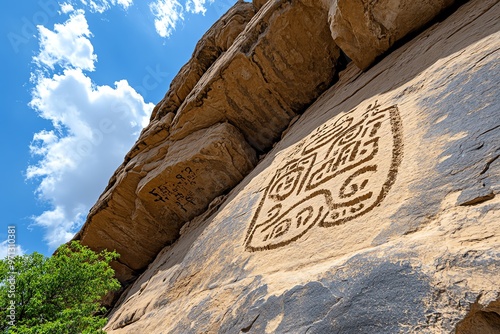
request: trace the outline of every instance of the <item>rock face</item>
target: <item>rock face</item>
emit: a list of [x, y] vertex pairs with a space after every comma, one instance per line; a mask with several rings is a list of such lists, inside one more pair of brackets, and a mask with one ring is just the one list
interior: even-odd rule
[[258, 10], [265, 5], [268, 0], [252, 0], [252, 2], [255, 8]]
[[90, 213], [85, 225], [75, 238], [94, 249], [116, 249], [122, 256], [113, 265], [121, 282], [128, 286], [113, 309], [106, 330], [110, 333], [455, 333], [496, 333], [500, 332], [500, 119], [499, 115], [500, 5], [497, 0], [470, 0], [373, 65], [374, 60], [407, 34], [420, 28], [454, 1], [369, 1], [256, 0], [253, 4], [238, 2], [200, 41], [191, 59], [181, 70], [136, 143]]
[[412, 333], [497, 333], [500, 325], [499, 291], [500, 247], [500, 121], [498, 110], [500, 99], [498, 92], [500, 47], [499, 22], [500, 6], [496, 0], [468, 2], [445, 20], [432, 26], [363, 73], [352, 62], [340, 75], [339, 81], [329, 89], [297, 120], [284, 137], [226, 197], [217, 199], [208, 211], [183, 226], [178, 241], [162, 250], [146, 271], [126, 292], [113, 311], [106, 329], [109, 333]]
[[387, 0], [376, 1], [364, 0], [337, 0], [329, 2], [330, 20], [332, 36], [337, 44], [354, 62], [360, 69], [366, 69], [376, 58], [387, 50], [397, 41], [411, 32], [420, 28], [449, 6], [453, 4], [455, 0], [426, 0], [422, 1], [406, 0], [397, 1]]
[[[150, 123], [126, 157], [122, 166], [116, 171], [104, 193], [92, 209], [83, 228], [74, 238], [96, 250], [113, 248], [122, 255], [113, 266], [120, 281], [125, 284], [133, 280], [154, 258], [163, 247], [177, 239], [182, 225], [205, 210], [212, 200], [233, 187], [247, 175], [256, 163], [256, 154], [266, 151], [277, 141], [292, 119], [329, 87], [337, 75], [336, 64], [341, 52], [331, 38], [326, 12], [320, 8], [293, 1], [269, 1], [250, 21], [254, 11], [252, 4], [239, 2], [211, 28], [198, 44], [193, 56], [174, 79], [169, 91], [154, 111]], [[293, 24], [300, 19], [304, 25]]]
[[[134, 278], [140, 270], [149, 264], [163, 247], [178, 238], [180, 229], [183, 223], [202, 213], [214, 198], [237, 185], [240, 180], [253, 169], [257, 161], [255, 152], [244, 140], [241, 134], [231, 124], [221, 123], [212, 127], [195, 132], [182, 140], [164, 143], [137, 156], [119, 170], [112, 186], [101, 196], [100, 200], [90, 213], [87, 223], [78, 235], [82, 243], [89, 245], [97, 249], [116, 249], [120, 254], [120, 261], [114, 264], [117, 275], [123, 283]], [[147, 238], [147, 242], [141, 242], [142, 238]]]
[[[302, 111], [331, 84], [336, 75], [336, 64], [340, 51], [331, 38], [325, 10], [306, 5], [299, 1], [269, 1], [255, 16], [228, 51], [206, 72], [193, 90], [180, 107], [172, 125], [171, 138], [179, 139], [196, 130], [210, 126], [215, 123], [226, 121], [237, 126], [251, 146], [260, 152], [265, 151], [277, 140], [292, 118]], [[298, 20], [303, 24], [297, 25]]]
[[158, 103], [153, 112], [151, 118], [152, 120], [159, 119], [171, 112], [175, 113], [179, 107], [189, 94], [199, 80], [208, 69], [223, 53], [227, 51], [237, 37], [244, 29], [255, 13], [255, 8], [251, 3], [237, 2], [234, 6], [215, 23], [205, 34], [197, 44], [191, 59], [184, 65], [176, 76], [172, 81], [169, 90], [162, 101]]

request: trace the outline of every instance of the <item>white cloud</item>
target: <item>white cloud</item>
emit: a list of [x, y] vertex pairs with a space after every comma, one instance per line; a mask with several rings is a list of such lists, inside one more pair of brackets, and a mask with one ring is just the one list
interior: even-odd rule
[[184, 20], [184, 13], [199, 14], [205, 14], [207, 9], [206, 6], [207, 3], [211, 4], [216, 0], [188, 0], [184, 2], [184, 6], [177, 0], [157, 0], [149, 4], [150, 10], [155, 17], [154, 22], [157, 33], [162, 37], [169, 37], [173, 32], [179, 22]]
[[[45, 239], [51, 249], [55, 249], [60, 245], [70, 240], [73, 236], [77, 228], [83, 224], [85, 218], [82, 212], [78, 212], [79, 207], [74, 210], [66, 210], [66, 208], [57, 205], [52, 211], [46, 211], [39, 216], [33, 217], [35, 224], [46, 229]], [[83, 207], [79, 208], [83, 210]]]
[[9, 253], [9, 245], [8, 240], [6, 240], [0, 243], [0, 259], [4, 259], [5, 258], [9, 255], [22, 255], [26, 252], [21, 248], [21, 246], [17, 244], [14, 246], [15, 251], [10, 251]]
[[154, 23], [157, 33], [162, 37], [169, 37], [175, 29], [178, 21], [182, 21], [184, 19], [183, 14], [183, 7], [178, 0], [158, 0], [155, 2], [149, 4], [150, 10], [155, 17]]
[[62, 3], [64, 4], [60, 4], [61, 8], [61, 12], [64, 14], [66, 14], [74, 11], [74, 7], [69, 3]]
[[[149, 116], [154, 105], [146, 102], [125, 80], [115, 82], [114, 87], [95, 85], [85, 71], [93, 71], [97, 59], [90, 38], [92, 36], [83, 9], [75, 10], [71, 1], [61, 5], [61, 12], [65, 14], [70, 13], [69, 19], [61, 24], [55, 24], [53, 31], [38, 25], [40, 50], [33, 60], [39, 66], [31, 75], [34, 86], [30, 105], [41, 117], [51, 122], [54, 128], [42, 130], [34, 134], [30, 149], [31, 153], [38, 161], [27, 167], [26, 178], [38, 181], [37, 196], [43, 201], [51, 205], [50, 209], [33, 218], [34, 224], [42, 227], [46, 230], [44, 238], [52, 249], [69, 240], [85, 220], [89, 209], [95, 202], [126, 153], [134, 143], [140, 131], [148, 122]], [[102, 12], [112, 5], [120, 5], [126, 8], [132, 4], [132, 0], [109, 0], [89, 1], [81, 0], [83, 4], [98, 12]]]
[[94, 62], [98, 59], [94, 52], [93, 46], [88, 38], [92, 36], [83, 10], [77, 10], [71, 14], [69, 19], [64, 24], [55, 24], [53, 32], [42, 26], [38, 26], [40, 37], [40, 53], [33, 60], [40, 66], [46, 66], [53, 70], [55, 65], [59, 65], [63, 67], [73, 67], [91, 71], [94, 71]]
[[123, 7], [123, 9], [127, 9], [133, 4], [133, 0], [80, 0], [80, 2], [84, 5], [89, 7], [92, 12], [95, 12], [102, 13], [114, 6], [118, 5]]
[[133, 4], [133, 0], [117, 0], [115, 1], [111, 1], [112, 4], [121, 5], [125, 10]]
[[[198, 14], [200, 13], [205, 14], [206, 10], [205, 4], [207, 0], [189, 0], [187, 1], [186, 2], [186, 9], [187, 11], [193, 13]], [[208, 0], [209, 4], [214, 2], [214, 0]]]
[[37, 195], [44, 201], [51, 203], [53, 208], [34, 218], [35, 224], [42, 226], [47, 230], [45, 238], [51, 248], [55, 248], [62, 243], [70, 239], [83, 222], [90, 208], [95, 202], [112, 174], [122, 161], [124, 156], [136, 140], [139, 132], [147, 123], [153, 104], [144, 102], [143, 97], [132, 88], [126, 80], [115, 82], [115, 86], [95, 86], [89, 77], [84, 74], [81, 69], [68, 69], [61, 74], [50, 77], [39, 77], [34, 90], [30, 106], [37, 111], [41, 117], [52, 122], [54, 129], [41, 131], [35, 134], [30, 148], [33, 155], [41, 158], [37, 164], [28, 166], [26, 178], [39, 180]]

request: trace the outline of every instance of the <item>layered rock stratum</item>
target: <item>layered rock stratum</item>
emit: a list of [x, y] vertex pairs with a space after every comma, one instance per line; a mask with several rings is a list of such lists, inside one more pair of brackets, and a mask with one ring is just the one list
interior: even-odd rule
[[497, 0], [445, 1], [352, 1], [272, 0], [236, 3], [200, 40], [190, 61], [180, 71], [146, 127], [88, 216], [87, 222], [75, 238], [94, 249], [116, 249], [122, 256], [113, 266], [125, 289], [111, 312], [106, 331], [113, 333], [500, 333], [500, 115], [499, 107], [500, 5]]

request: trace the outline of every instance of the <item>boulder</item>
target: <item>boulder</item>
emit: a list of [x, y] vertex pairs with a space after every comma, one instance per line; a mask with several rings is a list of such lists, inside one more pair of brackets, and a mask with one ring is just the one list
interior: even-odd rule
[[213, 63], [218, 59], [220, 55], [227, 51], [237, 37], [244, 29], [255, 13], [255, 9], [252, 4], [238, 1], [206, 32], [197, 44], [191, 58], [181, 69], [171, 82], [170, 87], [165, 96], [155, 107], [151, 116], [151, 120], [158, 119], [163, 117], [170, 112], [175, 113], [187, 96], [191, 91], [198, 81]]
[[172, 125], [171, 132], [171, 139], [180, 139], [197, 130], [208, 127], [217, 122], [228, 121], [239, 129], [249, 144], [259, 152], [264, 152], [278, 139], [293, 117], [300, 113], [331, 85], [337, 74], [337, 60], [340, 54], [338, 47], [332, 41], [327, 21], [327, 14], [321, 7], [305, 5], [299, 0], [281, 0], [268, 2], [255, 16], [229, 49], [212, 66], [203, 76], [179, 108]]
[[329, 8], [329, 18], [332, 36], [336, 43], [359, 68], [365, 69], [373, 63], [377, 57], [387, 51], [394, 43], [410, 33], [421, 28], [441, 12], [455, 2], [454, 0], [417, 1], [411, 0], [394, 1], [390, 0], [371, 1], [367, 0], [336, 0], [334, 1], [325, 1]]

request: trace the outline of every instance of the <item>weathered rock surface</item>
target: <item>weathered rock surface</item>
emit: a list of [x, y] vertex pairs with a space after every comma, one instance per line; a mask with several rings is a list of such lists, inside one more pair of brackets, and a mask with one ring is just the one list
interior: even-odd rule
[[336, 66], [340, 51], [331, 38], [326, 13], [322, 8], [306, 5], [297, 0], [291, 1], [268, 1], [254, 17], [226, 53], [221, 56], [203, 76], [180, 107], [173, 121], [170, 138], [180, 139], [196, 130], [204, 128], [218, 122], [227, 121], [234, 125], [240, 130], [252, 147], [261, 152], [264, 151], [280, 138], [281, 133], [288, 125], [291, 119], [304, 109], [331, 85], [337, 73]]
[[332, 36], [337, 44], [354, 62], [360, 69], [365, 69], [374, 62], [377, 57], [389, 49], [394, 43], [413, 31], [417, 30], [426, 24], [438, 14], [455, 2], [454, 0], [426, 0], [422, 1], [406, 0], [399, 1], [385, 0], [378, 1], [362, 0], [337, 0], [325, 2], [329, 4], [330, 20]]
[[194, 52], [190, 60], [184, 65], [176, 76], [172, 81], [170, 87], [163, 100], [159, 102], [152, 113], [151, 120], [159, 119], [171, 112], [175, 113], [179, 107], [194, 87], [199, 80], [208, 69], [219, 57], [223, 53], [227, 51], [237, 37], [244, 29], [255, 13], [255, 8], [251, 3], [237, 2], [234, 6], [215, 23], [204, 35], [197, 44]]
[[[500, 82], [500, 5], [497, 0], [473, 0], [391, 53], [364, 74], [351, 63], [340, 75], [340, 79], [307, 110], [262, 161], [224, 199], [218, 198], [206, 212], [183, 226], [179, 239], [164, 249], [123, 296], [112, 313], [106, 329], [109, 333], [444, 333], [497, 333], [500, 325], [500, 127], [498, 86]], [[203, 137], [199, 131], [224, 131], [235, 133], [230, 142], [241, 162], [232, 166], [251, 165], [256, 160], [244, 158], [261, 145], [238, 125], [232, 127], [219, 121], [226, 120], [237, 123], [226, 109], [218, 109], [216, 96], [223, 96], [224, 87], [241, 87], [250, 60], [240, 53], [244, 33], [198, 82], [177, 113], [172, 128], [162, 127], [175, 134], [167, 144], [144, 148], [129, 161], [128, 173], [119, 173], [116, 182], [124, 182], [122, 178], [135, 179], [135, 188], [116, 187], [107, 203], [115, 212], [150, 194], [149, 186], [157, 187], [184, 170], [181, 180], [189, 177], [183, 157], [174, 158], [172, 144], [182, 153], [191, 136]], [[113, 216], [104, 224], [91, 217], [89, 228], [97, 224], [105, 234], [111, 228], [120, 229], [131, 252], [125, 258], [144, 256], [136, 251], [142, 243], [137, 234], [144, 232], [137, 218], [171, 213], [166, 208], [139, 206], [132, 218], [136, 230], [126, 221], [116, 224]], [[277, 6], [278, 1], [268, 1], [245, 29], [248, 34], [271, 6]], [[212, 109], [197, 109], [199, 121], [185, 109], [197, 99]], [[212, 125], [206, 113], [222, 113], [213, 129], [199, 130]], [[186, 147], [193, 162], [201, 148]], [[103, 235], [101, 247], [114, 248], [113, 243]], [[170, 224], [150, 230], [163, 235]], [[147, 155], [152, 156], [152, 164], [139, 163]], [[264, 22], [286, 22], [277, 16]], [[257, 41], [274, 37], [260, 33]], [[175, 215], [182, 215], [183, 210], [172, 206]], [[216, 68], [224, 79], [214, 80]], [[281, 92], [277, 75], [275, 92]], [[227, 98], [219, 105], [228, 108]], [[233, 54], [231, 62], [221, 60]]]
[[[75, 237], [96, 251], [104, 248], [115, 249], [122, 256], [113, 266], [121, 283], [131, 282], [153, 259], [164, 246], [176, 240], [182, 225], [204, 211], [213, 199], [232, 188], [250, 172], [256, 163], [256, 154], [268, 150], [280, 137], [292, 118], [301, 112], [329, 87], [337, 75], [336, 65], [340, 52], [331, 39], [326, 12], [319, 8], [303, 5], [299, 0], [289, 1], [270, 1], [255, 17], [252, 3], [238, 3], [212, 27], [199, 43], [193, 56], [174, 80], [164, 100], [156, 107], [150, 123], [143, 131], [121, 167], [116, 171], [104, 193], [92, 209], [83, 228]], [[294, 24], [299, 18], [304, 25]]]
[[263, 7], [268, 0], [252, 0], [252, 2], [254, 6], [257, 10]]
[[85, 245], [90, 245], [95, 249], [114, 249], [121, 255], [119, 261], [113, 265], [117, 276], [123, 283], [134, 278], [141, 269], [148, 265], [165, 245], [173, 242], [179, 235], [179, 231], [183, 223], [202, 213], [213, 199], [237, 185], [240, 180], [253, 169], [256, 163], [256, 153], [244, 140], [241, 134], [229, 123], [221, 123], [207, 129], [200, 130], [179, 141], [168, 142], [144, 152], [131, 160], [117, 172], [114, 182], [101, 197], [90, 213], [86, 224], [76, 237]]

